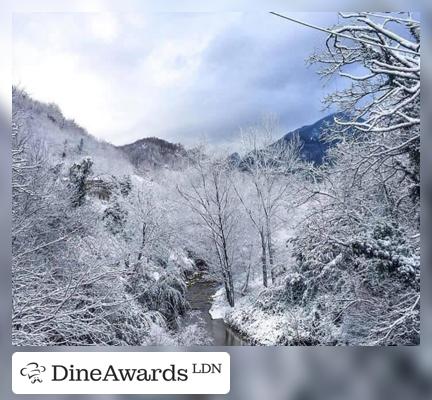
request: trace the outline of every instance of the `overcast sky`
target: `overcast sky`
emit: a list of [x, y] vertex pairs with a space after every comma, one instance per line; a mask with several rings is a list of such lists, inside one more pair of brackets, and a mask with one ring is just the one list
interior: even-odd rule
[[[239, 127], [254, 124], [266, 113], [273, 113], [279, 116], [283, 130], [287, 132], [300, 126], [314, 122], [329, 112], [322, 112], [321, 99], [332, 87], [324, 87], [314, 69], [306, 66], [305, 59], [316, 48], [322, 48], [326, 34], [300, 26], [266, 13], [257, 13], [175, 13], [147, 14], [115, 14], [51, 13], [15, 14], [13, 28], [13, 81], [38, 100], [57, 103], [68, 118], [73, 118], [93, 135], [118, 145], [132, 142], [143, 137], [154, 136], [189, 145], [204, 138], [213, 143], [225, 143], [235, 140]], [[328, 26], [338, 21], [335, 14], [314, 13], [304, 14], [288, 13], [289, 15], [323, 26]]]

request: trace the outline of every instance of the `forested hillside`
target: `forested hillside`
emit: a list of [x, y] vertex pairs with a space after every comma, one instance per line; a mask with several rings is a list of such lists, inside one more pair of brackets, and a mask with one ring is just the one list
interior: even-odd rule
[[339, 112], [281, 137], [278, 118], [269, 115], [240, 129], [241, 145], [237, 153], [218, 151], [198, 144], [192, 151], [156, 138], [148, 138], [120, 148], [97, 140], [74, 122], [65, 119], [57, 106], [36, 102], [20, 89], [13, 88], [12, 162], [13, 338], [14, 345], [77, 345], [218, 344], [208, 311], [228, 335], [236, 335], [235, 343], [258, 345], [414, 345], [420, 340], [420, 27], [411, 17], [357, 13], [341, 16], [342, 25], [333, 27], [323, 51], [310, 56], [324, 78], [344, 79], [347, 84], [323, 100]]
[[175, 207], [160, 184], [149, 177], [133, 175], [134, 168], [120, 150], [109, 144], [98, 141], [73, 122], [66, 120], [56, 106], [43, 104], [33, 100], [24, 92], [13, 88], [12, 158], [13, 162], [13, 225], [12, 236], [13, 258], [13, 344], [18, 345], [78, 345], [101, 344], [113, 345], [188, 344], [192, 337], [195, 344], [206, 340], [194, 324], [180, 330], [183, 316], [187, 310], [185, 276], [193, 267], [193, 263], [184, 252], [169, 218]]

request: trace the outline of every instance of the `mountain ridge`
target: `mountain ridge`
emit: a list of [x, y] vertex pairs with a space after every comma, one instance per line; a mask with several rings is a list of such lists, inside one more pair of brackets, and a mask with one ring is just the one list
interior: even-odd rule
[[[13, 87], [13, 108], [25, 111], [29, 117], [28, 123], [32, 125], [37, 115], [42, 126], [34, 131], [40, 133], [43, 139], [48, 139], [50, 144], [55, 146], [58, 154], [63, 154], [67, 151], [75, 159], [93, 151], [85, 151], [90, 148], [96, 148], [101, 152], [106, 151], [120, 156], [126, 160], [135, 168], [142, 171], [158, 168], [180, 169], [185, 166], [191, 150], [187, 150], [181, 143], [173, 143], [157, 137], [145, 137], [124, 145], [117, 146], [99, 139], [95, 137], [73, 120], [64, 117], [59, 107], [53, 103], [47, 104], [34, 99], [24, 91]], [[297, 134], [301, 145], [301, 158], [307, 162], [312, 162], [318, 165], [322, 164], [329, 148], [336, 144], [323, 138], [324, 131], [333, 124], [335, 117], [346, 118], [342, 113], [332, 113], [311, 124], [303, 126], [287, 133], [270, 145], [276, 145], [293, 140]], [[238, 154], [234, 153], [229, 156], [229, 161], [235, 165], [242, 161]], [[51, 134], [46, 133], [52, 131], [51, 126], [57, 126], [56, 131]], [[82, 150], [82, 142], [84, 142], [84, 150]]]
[[335, 142], [324, 137], [325, 131], [336, 124], [335, 118], [343, 119], [347, 119], [347, 115], [343, 113], [332, 113], [311, 124], [303, 126], [299, 128], [289, 132], [272, 144], [272, 145], [276, 145], [293, 140], [296, 135], [298, 135], [301, 147], [300, 155], [303, 160], [307, 162], [312, 162], [315, 164], [320, 165], [324, 162], [328, 150], [335, 145]]

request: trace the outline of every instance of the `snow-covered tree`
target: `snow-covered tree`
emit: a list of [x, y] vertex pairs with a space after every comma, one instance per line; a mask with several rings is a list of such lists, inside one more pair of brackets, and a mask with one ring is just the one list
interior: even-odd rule
[[298, 269], [303, 284], [301, 297], [305, 308], [313, 310], [319, 341], [365, 344], [416, 344], [419, 339], [420, 262], [419, 255], [419, 155], [420, 133], [420, 40], [419, 23], [409, 15], [372, 13], [339, 14], [347, 23], [330, 29], [331, 33], [326, 43], [326, 51], [312, 56], [311, 61], [324, 65], [323, 76], [337, 75], [349, 80], [349, 87], [327, 96], [326, 101], [344, 111], [344, 120], [337, 119], [338, 126], [328, 132], [329, 139], [338, 144], [329, 153], [330, 163], [312, 172], [309, 188], [311, 196], [310, 208], [294, 245]]
[[207, 157], [200, 154], [191, 161], [190, 177], [185, 185], [176, 186], [180, 195], [191, 209], [200, 219], [205, 232], [211, 242], [217, 265], [223, 280], [227, 301], [232, 308], [235, 304], [233, 274], [233, 261], [235, 257], [236, 248], [234, 239], [237, 219], [235, 195], [230, 177], [231, 170], [226, 157]]
[[[405, 174], [413, 200], [419, 202], [420, 181], [419, 177], [420, 165], [420, 23], [409, 13], [355, 12], [357, 13], [339, 13], [343, 23], [330, 29], [331, 33], [326, 41], [326, 51], [312, 55], [309, 62], [323, 66], [319, 73], [325, 78], [338, 77], [348, 81], [348, 86], [327, 96], [325, 102], [329, 105], [338, 107], [348, 118], [338, 121], [342, 136], [355, 127], [357, 140], [363, 142], [365, 150], [352, 166], [358, 175], [383, 164], [391, 165], [390, 169], [401, 171]], [[337, 138], [342, 139], [340, 133]]]
[[268, 270], [270, 271], [272, 282], [274, 282], [275, 268], [275, 251], [273, 241], [273, 231], [280, 221], [281, 211], [286, 211], [289, 203], [288, 199], [289, 195], [296, 191], [295, 184], [297, 178], [294, 174], [299, 173], [300, 165], [299, 151], [300, 147], [298, 138], [294, 137], [291, 141], [276, 140], [281, 131], [276, 118], [270, 115], [264, 118], [261, 124], [242, 130], [243, 157], [239, 165], [241, 172], [234, 183], [234, 190], [258, 235], [261, 246], [261, 259], [263, 283], [264, 287], [268, 287]]

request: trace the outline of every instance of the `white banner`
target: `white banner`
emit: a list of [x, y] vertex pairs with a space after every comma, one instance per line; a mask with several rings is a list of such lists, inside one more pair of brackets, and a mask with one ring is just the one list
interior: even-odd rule
[[230, 355], [225, 352], [15, 352], [12, 357], [12, 391], [17, 394], [227, 394], [230, 389]]

